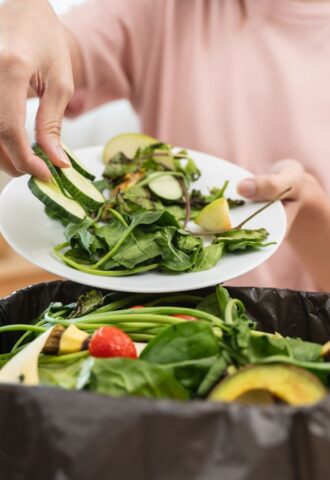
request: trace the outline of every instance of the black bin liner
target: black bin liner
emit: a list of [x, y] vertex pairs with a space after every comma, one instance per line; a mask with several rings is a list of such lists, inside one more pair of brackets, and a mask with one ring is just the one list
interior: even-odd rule
[[[330, 396], [313, 407], [295, 408], [286, 406], [244, 407], [236, 404], [228, 405], [199, 401], [186, 402], [160, 401], [134, 398], [116, 399], [87, 392], [75, 392], [49, 388], [0, 385], [0, 480], [137, 480], [330, 480]], [[257, 320], [261, 328], [324, 343], [330, 338], [330, 296], [326, 294], [298, 292], [287, 290], [248, 288], [229, 288], [231, 294], [244, 302], [250, 315]], [[70, 282], [54, 282], [30, 287], [0, 301], [0, 324], [32, 321], [51, 301], [69, 302], [90, 288]], [[13, 340], [10, 336], [1, 335], [0, 353], [6, 349]]]

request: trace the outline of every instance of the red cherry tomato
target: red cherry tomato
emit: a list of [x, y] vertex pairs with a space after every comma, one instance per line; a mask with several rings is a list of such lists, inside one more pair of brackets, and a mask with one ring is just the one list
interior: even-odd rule
[[121, 357], [126, 357], [135, 359], [138, 357], [136, 349], [134, 344], [130, 337], [123, 331], [115, 327], [102, 327], [95, 331], [89, 343], [89, 352], [92, 356], [100, 358]]
[[171, 316], [178, 318], [181, 318], [182, 319], [191, 321], [198, 320], [197, 317], [191, 316], [192, 315], [180, 314], [172, 314]]
[[129, 308], [134, 309], [140, 309], [145, 307], [142, 305], [136, 305]]

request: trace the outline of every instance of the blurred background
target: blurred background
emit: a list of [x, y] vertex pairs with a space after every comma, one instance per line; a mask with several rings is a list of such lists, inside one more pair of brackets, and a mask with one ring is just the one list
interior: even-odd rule
[[[82, 148], [87, 146], [103, 144], [111, 137], [124, 132], [134, 132], [139, 131], [139, 125], [138, 118], [128, 102], [125, 100], [120, 100], [101, 107], [74, 120], [65, 119], [63, 123], [63, 141], [69, 145], [72, 149]], [[11, 250], [0, 234], [0, 297], [10, 294], [13, 291], [31, 284], [50, 280], [56, 277], [43, 271], [21, 258]], [[32, 144], [33, 138], [35, 116], [38, 104], [38, 100], [28, 100], [26, 122], [26, 127], [29, 138]], [[59, 15], [63, 13], [74, 5], [82, 2], [84, 0], [49, 0], [55, 10]], [[0, 172], [0, 193], [9, 180], [8, 176]]]

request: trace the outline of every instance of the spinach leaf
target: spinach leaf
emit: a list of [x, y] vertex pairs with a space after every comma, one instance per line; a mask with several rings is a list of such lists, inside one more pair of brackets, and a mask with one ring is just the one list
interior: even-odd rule
[[[135, 266], [160, 256], [162, 253], [162, 249], [158, 242], [158, 238], [157, 233], [146, 233], [138, 227], [137, 227], [132, 235], [127, 238], [122, 245], [121, 249], [112, 257], [112, 261], [119, 265], [123, 266], [128, 269], [133, 269]], [[108, 268], [106, 264], [104, 268]]]
[[110, 250], [112, 249], [125, 232], [127, 228], [125, 225], [118, 220], [113, 218], [105, 225], [97, 228], [97, 236], [105, 242]]
[[278, 338], [267, 335], [250, 336], [249, 346], [247, 354], [250, 363], [255, 363], [264, 358], [276, 355], [283, 355], [299, 361], [312, 362], [323, 362], [321, 354], [322, 346], [318, 344], [288, 337], [282, 338]]
[[95, 359], [91, 372], [90, 380], [88, 385], [88, 389], [95, 392], [116, 397], [131, 396], [135, 396], [151, 398], [165, 398], [183, 400], [189, 399], [189, 394], [171, 374], [171, 373], [162, 367], [157, 365], [152, 365], [144, 361], [125, 358], [113, 358], [111, 359]]
[[194, 262], [192, 256], [180, 250], [174, 245], [173, 240], [176, 230], [170, 227], [160, 229], [157, 239], [158, 243], [162, 249], [162, 261], [160, 265], [163, 270], [175, 272], [180, 272], [189, 270], [192, 266]]
[[189, 321], [182, 323], [167, 327], [163, 332], [150, 341], [140, 356], [141, 359], [151, 363], [165, 364], [197, 359], [214, 356], [218, 353], [219, 349], [218, 341], [213, 332], [211, 327], [207, 322], [201, 321]]
[[68, 224], [65, 230], [65, 236], [68, 242], [70, 242], [71, 248], [80, 248], [87, 252], [87, 253], [91, 255], [96, 254], [99, 250], [104, 250], [104, 245], [97, 237], [94, 230], [94, 222], [91, 218], [87, 218], [78, 224]]
[[197, 389], [217, 360], [217, 356], [211, 356], [203, 358], [174, 362], [162, 366], [168, 371], [176, 378], [185, 389], [189, 391], [192, 397], [195, 397]]
[[186, 214], [186, 210], [184, 206], [176, 205], [167, 205], [166, 208], [169, 212], [173, 214], [178, 221], [182, 221], [185, 220]]
[[208, 323], [201, 321], [189, 321], [184, 323], [168, 327], [160, 334], [152, 340], [149, 343], [142, 353], [140, 358], [146, 362], [165, 366], [186, 389], [194, 393], [210, 368], [213, 364], [219, 351], [219, 343], [213, 332], [211, 327]]
[[202, 301], [197, 304], [196, 309], [201, 310], [216, 316], [223, 318], [223, 315], [220, 314], [220, 310], [218, 301], [216, 293], [212, 293], [212, 294], [206, 296]]
[[203, 248], [201, 248], [199, 252], [194, 266], [191, 271], [195, 272], [207, 270], [213, 268], [218, 262], [222, 256], [224, 250], [224, 246], [221, 242], [217, 244], [212, 244]]

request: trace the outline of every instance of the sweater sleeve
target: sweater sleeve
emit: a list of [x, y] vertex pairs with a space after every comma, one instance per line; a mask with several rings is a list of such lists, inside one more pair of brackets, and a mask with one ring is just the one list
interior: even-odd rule
[[126, 98], [135, 106], [138, 101], [148, 54], [153, 35], [153, 18], [161, 8], [164, 0], [90, 0], [71, 9], [62, 19], [64, 27], [68, 29], [76, 40], [81, 51], [83, 66], [87, 81], [84, 89], [76, 91], [67, 109], [67, 115], [74, 116], [113, 100]]

